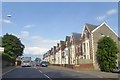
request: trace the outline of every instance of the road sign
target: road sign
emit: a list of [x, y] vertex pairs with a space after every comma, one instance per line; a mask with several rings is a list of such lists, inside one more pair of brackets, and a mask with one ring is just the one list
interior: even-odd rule
[[4, 48], [2, 47], [0, 47], [0, 52], [4, 52]]

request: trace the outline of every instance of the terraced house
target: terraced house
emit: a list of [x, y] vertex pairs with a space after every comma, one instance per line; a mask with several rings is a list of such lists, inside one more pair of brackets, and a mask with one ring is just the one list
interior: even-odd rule
[[69, 58], [70, 52], [70, 36], [66, 36], [65, 41], [65, 45], [64, 54], [65, 58], [64, 56], [65, 60], [65, 65], [66, 67], [69, 63], [70, 65], [70, 56]]
[[[67, 66], [65, 67], [69, 67], [81, 69], [98, 70], [100, 70], [97, 62], [96, 55], [97, 47], [99, 39], [100, 39], [105, 36], [110, 37], [118, 44], [119, 44], [118, 37], [118, 35], [105, 23], [103, 23], [99, 25], [94, 25], [86, 23], [84, 27], [83, 26], [83, 30], [80, 35], [80, 33], [72, 33], [72, 35], [70, 36], [66, 36], [65, 41], [59, 41], [61, 42], [57, 44], [56, 48], [56, 52], [53, 52], [56, 54], [51, 54], [55, 56], [54, 58], [55, 62], [54, 64], [61, 64]], [[50, 53], [47, 53], [43, 56], [45, 60], [48, 59], [48, 56], [44, 56]], [[119, 55], [120, 57], [120, 54], [118, 54], [118, 58], [117, 62], [120, 62]]]
[[56, 51], [55, 58], [56, 61], [55, 62], [56, 65], [60, 65], [61, 63], [61, 55], [60, 51], [61, 53], [60, 47], [60, 43], [57, 43]]
[[70, 56], [69, 54], [70, 60], [70, 64], [77, 64], [77, 59], [76, 61], [77, 57], [76, 55], [79, 54], [78, 50], [79, 52], [78, 48], [79, 50], [78, 46], [80, 45], [79, 41], [80, 42], [79, 40], [81, 35], [79, 34], [81, 33], [72, 33], [71, 37], [70, 38]]

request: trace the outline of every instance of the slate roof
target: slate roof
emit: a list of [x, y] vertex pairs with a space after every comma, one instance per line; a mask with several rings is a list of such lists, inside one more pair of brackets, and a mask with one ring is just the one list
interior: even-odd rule
[[76, 43], [77, 43], [78, 40], [79, 42], [81, 35], [80, 33], [79, 33], [72, 33], [73, 42]]
[[66, 40], [64, 41], [69, 41], [70, 40], [70, 36], [66, 36]]
[[92, 32], [96, 27], [97, 29], [97, 25], [90, 24], [86, 23], [85, 26], [87, 26], [90, 32]]
[[60, 44], [63, 45], [65, 44], [65, 41], [60, 41]]

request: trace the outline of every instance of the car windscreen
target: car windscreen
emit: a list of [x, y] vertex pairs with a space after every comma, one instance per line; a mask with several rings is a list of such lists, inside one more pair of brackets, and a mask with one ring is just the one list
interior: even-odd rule
[[42, 63], [44, 64], [48, 64], [48, 62], [43, 61]]
[[23, 63], [29, 63], [31, 61], [23, 61]]

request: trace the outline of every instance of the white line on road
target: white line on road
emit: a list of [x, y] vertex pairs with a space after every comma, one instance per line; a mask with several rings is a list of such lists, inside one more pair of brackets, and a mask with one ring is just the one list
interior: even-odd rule
[[40, 73], [43, 73], [41, 72], [43, 71], [39, 70]]
[[[52, 80], [50, 77], [45, 74], [42, 75], [46, 76], [49, 80]], [[40, 73], [44, 73], [40, 70], [39, 71]]]
[[1, 75], [0, 76], [2, 76], [10, 72], [15, 69], [16, 69], [16, 67], [6, 72]]
[[45, 74], [43, 75], [45, 76], [51, 80], [52, 80], [50, 77]]

